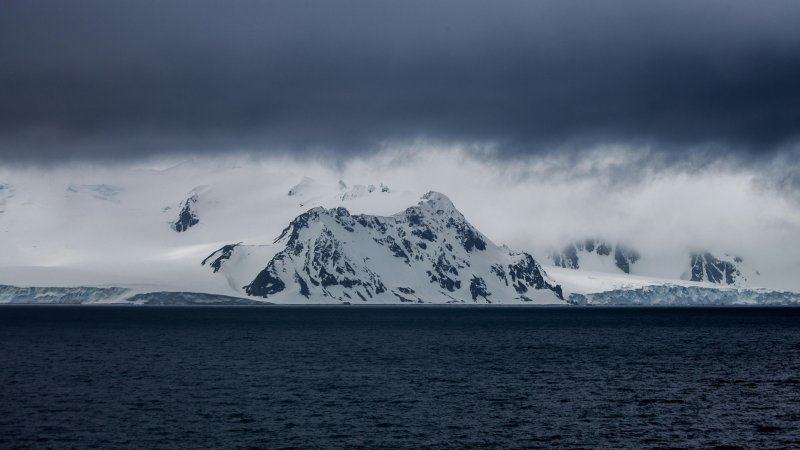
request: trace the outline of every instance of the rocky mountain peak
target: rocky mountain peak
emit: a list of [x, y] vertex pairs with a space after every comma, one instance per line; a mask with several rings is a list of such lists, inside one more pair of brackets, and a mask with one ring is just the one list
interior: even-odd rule
[[733, 285], [748, 281], [743, 273], [742, 266], [744, 262], [743, 258], [735, 255], [727, 254], [721, 257], [716, 257], [710, 251], [695, 251], [690, 253], [690, 280], [720, 284]]
[[[199, 206], [202, 194], [208, 191], [208, 186], [198, 186], [191, 190], [187, 195], [185, 199], [178, 204], [178, 215], [176, 219], [169, 222], [171, 228], [177, 232], [184, 232], [188, 230], [192, 227], [200, 223]], [[164, 211], [168, 211], [172, 208], [168, 207]]]
[[199, 216], [197, 210], [197, 205], [199, 198], [198, 193], [193, 193], [182, 202], [179, 206], [178, 218], [170, 223], [173, 230], [177, 232], [184, 232], [199, 223]]
[[[322, 302], [483, 302], [558, 301], [563, 300], [560, 288], [551, 281], [530, 254], [511, 252], [492, 243], [469, 223], [444, 194], [432, 192], [425, 195], [419, 204], [393, 216], [378, 216], [363, 214], [352, 214], [345, 208], [313, 208], [294, 218], [275, 241], [281, 248], [255, 278], [243, 288], [246, 294], [261, 297], [314, 298]], [[228, 260], [237, 247], [219, 249], [208, 261]]]

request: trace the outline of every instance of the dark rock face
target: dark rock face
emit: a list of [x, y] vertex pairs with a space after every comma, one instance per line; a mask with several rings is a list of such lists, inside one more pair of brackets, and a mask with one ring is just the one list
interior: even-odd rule
[[623, 245], [617, 244], [615, 251], [615, 262], [616, 266], [626, 273], [630, 273], [630, 266], [640, 259], [640, 255], [637, 251]]
[[613, 251], [615, 265], [621, 270], [626, 273], [630, 273], [631, 267], [634, 263], [640, 259], [641, 255], [635, 250], [622, 244], [613, 245], [607, 241], [599, 239], [585, 239], [587, 240], [577, 241], [564, 247], [560, 253], [553, 253], [549, 256], [554, 265], [565, 268], [580, 269], [580, 252], [593, 253], [602, 256], [610, 256]]
[[171, 223], [171, 227], [177, 232], [182, 232], [186, 231], [190, 228], [199, 223], [197, 211], [198, 196], [197, 194], [193, 194], [186, 199], [181, 205], [177, 220]]
[[430, 229], [426, 228], [424, 230], [416, 229], [412, 230], [412, 234], [422, 239], [432, 242], [436, 239], [436, 237]]
[[691, 277], [691, 281], [703, 281], [720, 284], [734, 284], [741, 275], [741, 272], [735, 264], [743, 261], [741, 257], [735, 257], [733, 262], [721, 260], [710, 253], [711, 252], [695, 252], [690, 255]]
[[221, 269], [223, 262], [231, 258], [235, 248], [242, 243], [238, 243], [236, 244], [228, 244], [217, 250], [205, 258], [201, 263], [203, 266], [210, 261], [209, 265], [213, 268], [213, 272], [216, 273]]
[[[578, 254], [576, 245], [569, 245], [564, 248], [560, 254], [555, 253], [551, 255], [554, 265], [564, 268], [578, 269], [580, 268]], [[594, 248], [592, 245], [592, 252]]]
[[505, 270], [502, 265], [498, 264], [496, 264], [491, 266], [491, 273], [498, 277], [505, 285], [505, 286], [509, 286], [508, 278], [506, 274]]
[[538, 289], [548, 289], [553, 291], [559, 299], [563, 299], [562, 291], [560, 285], [552, 285], [545, 279], [543, 270], [530, 254], [524, 253], [522, 259], [515, 264], [507, 266], [512, 285], [519, 294], [527, 292], [529, 288]]
[[491, 303], [488, 298], [492, 294], [487, 291], [485, 282], [482, 278], [477, 276], [473, 276], [470, 282], [470, 291], [473, 301], [476, 301], [478, 297], [483, 297], [483, 299], [489, 303]]
[[451, 217], [447, 223], [447, 227], [455, 229], [457, 237], [466, 251], [470, 252], [474, 249], [481, 250], [481, 251], [486, 249], [486, 243], [472, 226], [465, 222], [457, 220]]
[[607, 256], [611, 254], [612, 246], [608, 242], [602, 241], [598, 241], [597, 244], [596, 249], [596, 253], [603, 256]]
[[268, 267], [259, 273], [253, 281], [252, 283], [244, 287], [246, 293], [252, 296], [265, 297], [283, 291], [286, 287], [283, 281], [276, 274], [273, 267], [268, 266]]
[[433, 265], [433, 270], [427, 272], [431, 282], [438, 282], [441, 287], [451, 292], [461, 288], [461, 281], [456, 278], [459, 274], [457, 268], [450, 263], [445, 253], [441, 253]]

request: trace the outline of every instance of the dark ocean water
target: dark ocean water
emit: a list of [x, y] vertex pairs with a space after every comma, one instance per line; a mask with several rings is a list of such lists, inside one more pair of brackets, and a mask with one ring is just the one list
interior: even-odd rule
[[601, 447], [606, 448], [718, 447], [771, 448], [800, 447], [800, 309], [640, 308], [420, 307], [161, 307], [1, 307], [0, 312], [0, 447], [201, 448], [217, 447], [308, 448], [322, 447], [459, 448]]

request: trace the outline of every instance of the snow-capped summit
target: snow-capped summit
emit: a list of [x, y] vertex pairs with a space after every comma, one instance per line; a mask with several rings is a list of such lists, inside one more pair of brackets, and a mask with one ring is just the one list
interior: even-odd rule
[[[343, 207], [328, 209], [317, 206], [296, 217], [275, 241], [278, 250], [267, 264], [243, 289], [247, 295], [283, 302], [368, 302], [372, 303], [415, 302], [451, 303], [458, 302], [504, 303], [511, 302], [563, 303], [561, 288], [552, 281], [530, 254], [511, 252], [494, 244], [470, 224], [445, 195], [429, 191], [418, 204], [392, 216], [352, 215]], [[248, 267], [241, 257], [235, 265], [232, 256], [247, 246], [225, 246], [208, 259], [221, 262], [213, 269], [225, 276], [239, 277], [237, 266]]]
[[421, 209], [431, 211], [437, 214], [454, 214], [463, 218], [463, 215], [455, 207], [451, 200], [444, 194], [434, 191], [430, 191], [422, 196], [422, 201], [419, 202], [418, 207]]

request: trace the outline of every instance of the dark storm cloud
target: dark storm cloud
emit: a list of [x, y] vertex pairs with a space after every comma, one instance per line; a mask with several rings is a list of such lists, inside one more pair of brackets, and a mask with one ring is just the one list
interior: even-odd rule
[[446, 143], [490, 144], [506, 155], [616, 143], [643, 145], [663, 151], [692, 148], [720, 149], [745, 157], [771, 156], [800, 137], [800, 3], [793, 1], [541, 1], [507, 2], [451, 1], [353, 2], [59, 1], [12, 0], [0, 3], [0, 154], [5, 161], [146, 156], [159, 153], [232, 151], [319, 152], [344, 157], [377, 149], [381, 144], [423, 138]]

